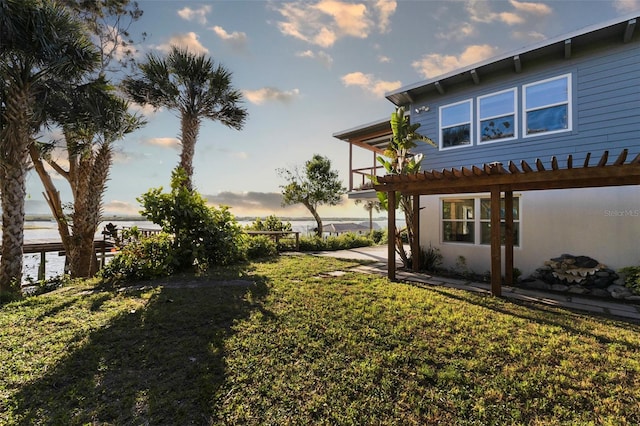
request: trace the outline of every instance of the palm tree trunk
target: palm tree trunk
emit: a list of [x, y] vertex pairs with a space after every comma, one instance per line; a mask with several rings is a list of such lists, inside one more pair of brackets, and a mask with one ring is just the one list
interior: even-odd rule
[[10, 85], [5, 101], [6, 110], [3, 118], [4, 126], [0, 135], [1, 148], [0, 153], [0, 188], [2, 208], [2, 250], [0, 262], [0, 291], [19, 291], [22, 277], [24, 232], [24, 220], [25, 212], [24, 207], [26, 192], [26, 176], [28, 161], [28, 148], [31, 142], [29, 124], [30, 113], [29, 104], [30, 97], [28, 85], [18, 85]]
[[192, 180], [193, 176], [193, 160], [195, 152], [195, 146], [199, 132], [200, 126], [200, 119], [196, 116], [191, 116], [187, 114], [183, 114], [181, 118], [181, 136], [182, 150], [180, 158], [180, 166], [185, 170], [187, 177], [185, 184], [189, 190], [193, 190], [193, 184]]

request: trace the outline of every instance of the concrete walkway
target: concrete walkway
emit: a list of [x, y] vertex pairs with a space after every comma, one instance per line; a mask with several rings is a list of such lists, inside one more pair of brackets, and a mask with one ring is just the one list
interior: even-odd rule
[[[516, 287], [502, 286], [502, 294], [505, 298], [538, 303], [577, 311], [605, 315], [640, 323], [640, 305], [575, 295], [570, 295]], [[346, 259], [374, 261], [374, 263], [358, 266], [354, 270], [365, 273], [387, 275], [387, 246], [376, 246], [346, 250], [317, 252], [312, 254], [319, 256], [325, 256]], [[398, 280], [428, 285], [441, 286], [486, 294], [490, 295], [490, 284], [474, 282], [444, 277], [433, 276], [423, 273], [419, 273], [397, 270], [396, 275]], [[402, 265], [401, 259], [397, 258], [396, 265]]]

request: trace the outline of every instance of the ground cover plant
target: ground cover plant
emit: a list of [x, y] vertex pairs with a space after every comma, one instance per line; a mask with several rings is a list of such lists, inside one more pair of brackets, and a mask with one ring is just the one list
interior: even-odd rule
[[204, 276], [183, 275], [136, 283], [134, 287], [116, 290], [95, 286], [95, 281], [68, 286], [47, 294], [0, 306], [0, 424], [197, 424], [201, 425], [394, 424], [607, 424], [640, 424], [640, 325], [449, 289], [388, 282], [384, 277], [353, 272], [356, 262], [309, 256], [282, 256], [268, 260], [212, 269]]

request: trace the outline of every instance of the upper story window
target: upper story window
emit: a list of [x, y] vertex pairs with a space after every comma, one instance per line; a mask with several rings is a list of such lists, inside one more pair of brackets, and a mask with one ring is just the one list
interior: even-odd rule
[[524, 106], [523, 117], [525, 132], [523, 136], [525, 137], [571, 130], [571, 74], [561, 76], [529, 84], [523, 86], [523, 100]]
[[440, 107], [440, 149], [452, 148], [470, 145], [472, 132], [472, 100], [467, 100], [460, 102]]
[[478, 124], [479, 142], [482, 143], [500, 140], [506, 140], [513, 139], [517, 136], [516, 119], [516, 107], [517, 103], [516, 94], [516, 88], [479, 97], [477, 98], [478, 111]]

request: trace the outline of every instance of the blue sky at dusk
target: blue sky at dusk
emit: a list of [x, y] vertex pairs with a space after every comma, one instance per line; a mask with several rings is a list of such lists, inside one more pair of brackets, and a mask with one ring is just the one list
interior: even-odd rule
[[[411, 84], [551, 38], [640, 10], [640, 0], [548, 1], [366, 1], [354, 2], [327, 0], [298, 2], [278, 1], [143, 1], [138, 2], [145, 15], [129, 29], [133, 36], [146, 31], [148, 37], [136, 47], [140, 61], [147, 52], [164, 53], [173, 44], [207, 55], [233, 72], [233, 86], [242, 91], [249, 116], [243, 131], [236, 131], [215, 122], [203, 122], [196, 148], [194, 183], [197, 190], [214, 204], [230, 205], [235, 216], [310, 216], [304, 207], [280, 207], [280, 186], [285, 183], [275, 170], [301, 165], [315, 153], [328, 156], [346, 186], [348, 181], [348, 144], [332, 137], [333, 133], [388, 117], [395, 107], [384, 96], [386, 92]], [[117, 154], [104, 199], [105, 214], [135, 214], [140, 210], [135, 198], [153, 187], [168, 186], [171, 172], [179, 160], [179, 117], [172, 111], [145, 111], [148, 124], [117, 144]], [[30, 172], [28, 181], [27, 213], [48, 213], [37, 174]], [[364, 209], [346, 200], [340, 207], [320, 207], [320, 216], [366, 216]], [[70, 201], [65, 181], [58, 179], [57, 183], [66, 201]], [[373, 155], [362, 153], [356, 159], [368, 165]]]

